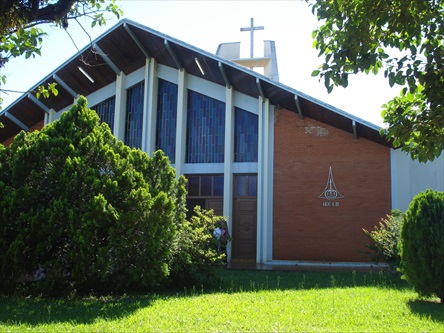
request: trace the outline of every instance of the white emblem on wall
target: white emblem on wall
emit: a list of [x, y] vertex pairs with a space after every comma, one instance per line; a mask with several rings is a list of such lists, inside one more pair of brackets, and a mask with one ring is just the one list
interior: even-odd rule
[[321, 195], [318, 196], [318, 198], [328, 200], [328, 202], [324, 202], [322, 206], [331, 207], [338, 207], [340, 202], [334, 201], [338, 199], [344, 198], [344, 196], [340, 194], [334, 182], [331, 165], [329, 171], [327, 183], [325, 188]]

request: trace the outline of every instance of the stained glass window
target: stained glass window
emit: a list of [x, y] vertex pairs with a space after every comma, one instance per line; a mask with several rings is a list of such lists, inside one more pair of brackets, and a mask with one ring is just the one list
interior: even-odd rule
[[107, 123], [111, 130], [112, 133], [113, 131], [114, 124], [115, 106], [115, 98], [114, 96], [92, 107], [91, 108], [91, 109], [97, 111], [95, 112], [99, 115], [100, 121], [100, 122], [104, 122]]
[[125, 136], [124, 143], [129, 146], [135, 148], [141, 148], [142, 142], [143, 111], [144, 87], [144, 80], [131, 88], [127, 90], [127, 110], [125, 128]]
[[234, 130], [235, 134], [234, 151], [234, 162], [258, 162], [258, 115], [246, 111], [236, 107], [235, 110], [235, 123]]
[[187, 186], [188, 184], [188, 195], [191, 196], [199, 196], [200, 194], [200, 177], [198, 176], [189, 176], [188, 179]]
[[238, 176], [237, 179], [237, 188], [236, 195], [240, 197], [247, 196], [247, 192], [248, 184], [247, 180], [248, 180], [247, 176]]
[[224, 163], [224, 143], [225, 121], [225, 103], [193, 91], [188, 91], [187, 133], [186, 144], [186, 163]]
[[187, 186], [188, 197], [223, 197], [223, 191], [224, 175], [190, 175], [185, 177], [188, 179]]
[[238, 197], [256, 197], [257, 195], [257, 175], [237, 175], [236, 178], [235, 196]]
[[248, 175], [248, 190], [247, 195], [250, 196], [257, 196], [257, 176], [253, 175], [255, 176], [250, 175], [249, 177]]
[[211, 196], [212, 194], [212, 189], [213, 177], [211, 176], [201, 176], [201, 196]]
[[177, 107], [178, 85], [173, 83], [159, 79], [158, 98], [157, 123], [156, 138], [156, 149], [161, 149], [169, 158], [172, 163], [175, 163], [176, 134], [177, 114]]
[[223, 196], [224, 184], [224, 177], [222, 176], [214, 176], [214, 196]]

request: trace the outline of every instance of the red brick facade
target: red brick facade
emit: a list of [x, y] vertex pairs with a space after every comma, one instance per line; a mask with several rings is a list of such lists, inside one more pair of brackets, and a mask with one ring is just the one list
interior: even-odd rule
[[[390, 148], [359, 137], [355, 139], [352, 134], [308, 118], [301, 120], [296, 113], [285, 110], [277, 110], [275, 114], [274, 153], [273, 252], [273, 260], [347, 261], [351, 262], [370, 261], [369, 257], [361, 252], [368, 250], [364, 245], [368, 240], [361, 228], [371, 229], [391, 210]], [[330, 165], [337, 190], [345, 197], [332, 201], [318, 198], [326, 188]]]

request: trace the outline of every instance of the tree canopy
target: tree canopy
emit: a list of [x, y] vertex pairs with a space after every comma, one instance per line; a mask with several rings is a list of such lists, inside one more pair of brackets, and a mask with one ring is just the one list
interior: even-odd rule
[[42, 272], [47, 277], [36, 287], [47, 293], [94, 289], [125, 290], [129, 288], [149, 288], [162, 282], [168, 276], [177, 232], [185, 221], [185, 206], [186, 192], [183, 177], [178, 178], [167, 157], [160, 151], [155, 152], [152, 157], [138, 149], [131, 149], [115, 138], [105, 123], [99, 124], [99, 118], [95, 112], [87, 108], [87, 101], [82, 96], [77, 103], [58, 120], [46, 125], [42, 130], [29, 133], [22, 131], [8, 148], [0, 145], [0, 271], [0, 290], [14, 290], [25, 278], [38, 279], [35, 272]]
[[414, 288], [421, 296], [429, 297], [435, 295], [439, 297], [442, 304], [444, 302], [444, 225], [442, 222], [444, 218], [444, 192], [437, 192], [429, 189], [415, 196], [410, 204], [408, 209], [404, 215], [401, 231], [401, 241], [400, 245], [401, 261], [401, 271], [404, 277]]
[[322, 78], [329, 93], [336, 86], [347, 87], [349, 75], [361, 72], [378, 74], [382, 70], [390, 86], [400, 85], [401, 93], [383, 106], [382, 115], [387, 127], [381, 131], [394, 145], [409, 153], [413, 159], [417, 159], [422, 162], [432, 161], [441, 154], [444, 147], [444, 50], [443, 42], [444, 34], [444, 0], [438, 0], [323, 0], [317, 0], [313, 5], [312, 10], [322, 24], [313, 33], [314, 47], [319, 50], [319, 55], [325, 57], [325, 61], [312, 75]]
[[[70, 20], [74, 20], [80, 17], [89, 17], [91, 20], [91, 26], [107, 24], [105, 14], [110, 13], [119, 18], [123, 13], [116, 4], [116, 0], [16, 0], [2, 0], [0, 3], [0, 69], [5, 66], [10, 59], [24, 55], [26, 58], [33, 57], [40, 54], [43, 38], [45, 34], [45, 30], [39, 26], [45, 23], [52, 23], [61, 28], [67, 28]], [[6, 75], [0, 75], [0, 79], [4, 84], [6, 80]], [[48, 89], [41, 89], [40, 93], [47, 93]]]

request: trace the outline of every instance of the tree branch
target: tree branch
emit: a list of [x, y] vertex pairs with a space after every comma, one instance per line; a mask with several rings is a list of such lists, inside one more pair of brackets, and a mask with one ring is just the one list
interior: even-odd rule
[[38, 20], [39, 21], [54, 21], [61, 20], [65, 16], [66, 16], [72, 7], [77, 1], [73, 0], [60, 0], [53, 4], [49, 4], [43, 8], [39, 8], [35, 16], [31, 16], [29, 22]]

